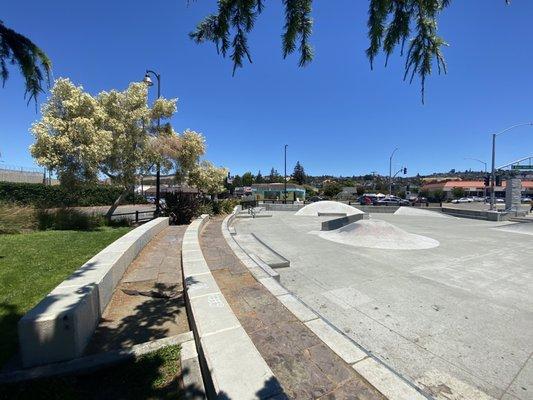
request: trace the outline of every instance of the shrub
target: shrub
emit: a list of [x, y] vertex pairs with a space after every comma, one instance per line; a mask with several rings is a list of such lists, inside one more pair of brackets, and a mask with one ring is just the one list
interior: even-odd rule
[[74, 209], [64, 208], [54, 210], [49, 210], [41, 209], [37, 212], [38, 228], [41, 230], [55, 229], [53, 230], [91, 230], [104, 225], [104, 220], [102, 216], [98, 216], [90, 215]]
[[239, 203], [240, 202], [236, 199], [225, 199], [221, 201], [222, 205], [222, 212], [226, 214], [231, 214], [229, 213], [233, 212], [234, 207], [238, 205]]
[[166, 206], [163, 210], [165, 215], [170, 217], [170, 222], [174, 224], [189, 224], [191, 220], [199, 215], [200, 202], [198, 198], [181, 193], [166, 193], [165, 196]]
[[204, 214], [214, 215], [215, 214], [213, 204], [215, 203], [210, 201], [209, 202], [201, 203], [198, 209], [198, 214], [197, 216]]
[[[83, 185], [73, 188], [69, 188], [59, 185], [52, 186], [43, 184], [0, 182], [0, 201], [47, 208], [71, 207], [76, 206], [87, 206], [110, 205], [119, 197], [123, 190], [122, 188], [116, 186], [106, 185]], [[140, 203], [146, 203], [146, 201], [142, 196], [136, 195], [135, 202]], [[130, 203], [133, 202], [133, 193], [129, 193], [126, 197], [125, 201]]]

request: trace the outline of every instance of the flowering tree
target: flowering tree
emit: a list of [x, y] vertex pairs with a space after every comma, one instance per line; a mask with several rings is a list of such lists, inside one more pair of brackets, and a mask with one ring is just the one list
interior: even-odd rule
[[215, 196], [225, 190], [224, 181], [227, 176], [228, 171], [226, 168], [214, 166], [210, 161], [202, 161], [196, 168], [190, 171], [189, 176], [189, 182], [196, 187], [202, 192], [206, 193], [212, 196]]
[[42, 119], [34, 124], [31, 129], [36, 141], [31, 147], [31, 152], [39, 164], [57, 172], [62, 184], [70, 185], [80, 182], [96, 182], [99, 175], [105, 175], [115, 184], [122, 187], [124, 191], [111, 207], [107, 215], [109, 219], [117, 206], [134, 186], [137, 174], [142, 170], [149, 170], [157, 163], [166, 171], [175, 168], [183, 177], [196, 166], [200, 157], [205, 152], [205, 140], [201, 134], [188, 130], [180, 136], [174, 132], [169, 123], [165, 123], [176, 111], [176, 100], [159, 98], [150, 108], [147, 101], [147, 86], [141, 83], [133, 83], [124, 91], [115, 91], [103, 92], [94, 97], [83, 91], [82, 86], [76, 86], [67, 79], [58, 79], [51, 91], [51, 96], [42, 108]]

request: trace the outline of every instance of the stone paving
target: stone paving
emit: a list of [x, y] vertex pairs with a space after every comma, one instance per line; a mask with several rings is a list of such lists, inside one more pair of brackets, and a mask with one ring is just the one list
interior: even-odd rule
[[222, 219], [218, 218], [209, 222], [201, 236], [201, 244], [204, 256], [222, 292], [242, 325], [290, 398], [297, 399], [385, 399], [382, 395], [331, 350], [312, 332], [289, 311], [249, 273], [247, 269], [234, 254], [222, 235], [221, 228]]
[[114, 349], [131, 347], [132, 345], [179, 334], [190, 331], [188, 324], [184, 301], [182, 295], [183, 290], [181, 268], [181, 240], [187, 226], [169, 226], [152, 239], [128, 268], [116, 289], [111, 301], [107, 307], [88, 347], [87, 353], [94, 353]]

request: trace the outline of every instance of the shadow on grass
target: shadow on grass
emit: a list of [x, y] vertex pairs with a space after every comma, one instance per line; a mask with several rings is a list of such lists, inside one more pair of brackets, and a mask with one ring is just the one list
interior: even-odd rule
[[22, 315], [15, 305], [7, 303], [0, 303], [0, 357], [0, 371], [2, 367], [16, 351], [18, 345], [17, 324]]
[[183, 375], [189, 374], [189, 370], [179, 371], [180, 350], [178, 345], [172, 345], [135, 359], [112, 365], [94, 372], [35, 380], [21, 383], [0, 385], [0, 399], [32, 400], [45, 399], [55, 400], [124, 399], [199, 399], [204, 397], [204, 392], [193, 384], [183, 388], [182, 379]]

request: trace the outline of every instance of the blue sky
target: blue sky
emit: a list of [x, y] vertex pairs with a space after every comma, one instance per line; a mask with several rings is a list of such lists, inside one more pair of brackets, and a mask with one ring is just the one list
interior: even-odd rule
[[[246, 65], [232, 77], [230, 60], [221, 58], [210, 44], [197, 46], [187, 36], [201, 18], [217, 7], [214, 0], [185, 1], [181, 0], [130, 1], [126, 2], [97, 0], [79, 2], [62, 0], [32, 1], [3, 4], [1, 18], [6, 25], [30, 37], [48, 53], [54, 64], [54, 77], [67, 77], [93, 94], [113, 88], [124, 89], [130, 81], [141, 80], [147, 67], [161, 72], [163, 96], [179, 98], [179, 110], [172, 122], [176, 130], [193, 129], [203, 133], [208, 141], [207, 158], [237, 173], [260, 170], [266, 175], [272, 166], [283, 171], [283, 145], [288, 143], [288, 169], [299, 159], [309, 174], [353, 175], [376, 171], [387, 175], [389, 153], [397, 146], [396, 167], [407, 166], [409, 175], [468, 168], [481, 169], [481, 164], [463, 158], [474, 157], [490, 161], [490, 133], [516, 123], [533, 121], [533, 30], [531, 26], [533, 2], [523, 0], [506, 7], [503, 0], [454, 1], [440, 20], [440, 32], [450, 44], [445, 53], [449, 67], [448, 75], [434, 75], [427, 80], [425, 106], [420, 103], [419, 83], [408, 84], [402, 81], [404, 59], [396, 55], [385, 69], [381, 56], [372, 72], [364, 54], [368, 41], [366, 35], [367, 0], [314, 1], [314, 33], [312, 39], [316, 55], [312, 64], [303, 69], [297, 67], [297, 55], [282, 60], [280, 43], [283, 21], [282, 1], [267, 1], [265, 11], [249, 38], [254, 64]], [[0, 93], [0, 165], [34, 166], [28, 147], [33, 140], [27, 129], [39, 116], [33, 105], [27, 106], [23, 96], [23, 84], [16, 70], [12, 69], [10, 78]], [[499, 138], [497, 164], [533, 154], [533, 128], [518, 128]]]

